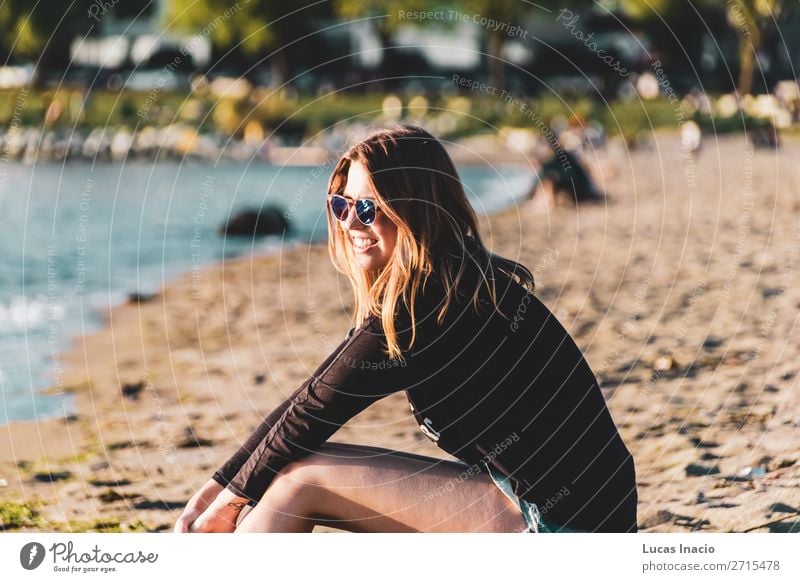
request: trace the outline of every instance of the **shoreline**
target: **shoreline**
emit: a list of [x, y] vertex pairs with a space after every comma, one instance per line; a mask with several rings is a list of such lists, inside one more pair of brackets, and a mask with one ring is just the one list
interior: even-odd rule
[[[592, 207], [558, 207], [538, 216], [526, 205], [479, 218], [487, 246], [528, 266], [537, 276], [537, 294], [575, 338], [602, 385], [614, 392], [608, 408], [636, 461], [639, 490], [639, 524], [642, 531], [795, 531], [800, 523], [800, 441], [793, 414], [798, 405], [798, 342], [792, 341], [794, 306], [800, 304], [800, 288], [784, 285], [785, 266], [796, 244], [787, 233], [800, 230], [791, 186], [800, 182], [800, 170], [791, 164], [800, 152], [799, 141], [789, 139], [780, 153], [755, 151], [752, 163], [754, 189], [746, 236], [742, 239], [742, 163], [747, 150], [736, 136], [710, 143], [697, 161], [697, 189], [689, 197], [676, 135], [660, 135], [655, 149], [626, 153], [607, 150], [599, 154], [610, 202]], [[0, 488], [0, 501], [29, 507], [12, 531], [162, 531], [170, 528], [186, 501], [237, 448], [261, 419], [304, 381], [349, 329], [350, 285], [331, 266], [325, 245], [302, 245], [273, 255], [239, 257], [202, 268], [196, 299], [191, 271], [168, 283], [151, 301], [108, 309], [102, 330], [80, 337], [65, 359], [64, 385], [73, 390], [78, 413], [74, 419], [11, 423], [0, 430], [0, 474], [9, 484]], [[407, 413], [405, 396], [397, 394], [381, 400], [347, 423], [331, 440], [381, 446], [441, 458], [448, 457], [427, 440]]]
[[[131, 297], [137, 295], [152, 296], [162, 292], [164, 288], [182, 277], [195, 271], [196, 267], [192, 262], [174, 270], [163, 285], [155, 285], [153, 281], [146, 281], [138, 287], [127, 286], [111, 290], [106, 298], [110, 300], [99, 306], [91, 307], [82, 321], [63, 327], [63, 333], [67, 342], [66, 348], [59, 353], [57, 360], [60, 368], [61, 359], [67, 354], [80, 342], [83, 335], [90, 335], [108, 326], [109, 313], [118, 307], [137, 302]], [[267, 237], [272, 241], [265, 245], [263, 240], [256, 239], [249, 252], [254, 252], [256, 257], [268, 256], [283, 253], [293, 248], [319, 244], [324, 246], [325, 241], [310, 242], [301, 235], [295, 234], [294, 237], [278, 240], [283, 237]], [[475, 151], [467, 152], [462, 148], [453, 148], [451, 153], [459, 156], [459, 164], [463, 167], [487, 167], [487, 163], [491, 161], [490, 167], [494, 167], [494, 162]], [[57, 409], [42, 416], [31, 418], [13, 418], [5, 422], [0, 422], [0, 428], [12, 423], [41, 422], [57, 420], [77, 411], [74, 398], [64, 403], [71, 403], [71, 412], [63, 413]], [[49, 367], [45, 370], [50, 380], [35, 387], [34, 394], [39, 397], [49, 394], [60, 394], [59, 379], [62, 373]], [[532, 165], [530, 160], [523, 164], [524, 157], [518, 152], [518, 159], [507, 159], [500, 160], [508, 167], [529, 169]], [[283, 148], [287, 150], [309, 150], [309, 155], [302, 154], [299, 159], [309, 162], [309, 157], [320, 153], [321, 148], [311, 147], [309, 148]], [[510, 200], [501, 208], [490, 214], [501, 213], [517, 205], [517, 200]], [[234, 255], [229, 258], [220, 260], [229, 262], [240, 259], [249, 260], [246, 249], [239, 255]], [[80, 328], [85, 328], [86, 318], [91, 318], [94, 331], [86, 332]], [[318, 161], [322, 162], [329, 159], [329, 152]], [[207, 268], [216, 263], [206, 263], [199, 268]], [[226, 162], [235, 165], [240, 163], [231, 159]], [[119, 164], [119, 161], [108, 161], [112, 164]], [[148, 164], [143, 159], [137, 163]], [[103, 289], [93, 289], [92, 294]], [[50, 357], [49, 362], [55, 362], [54, 358]]]

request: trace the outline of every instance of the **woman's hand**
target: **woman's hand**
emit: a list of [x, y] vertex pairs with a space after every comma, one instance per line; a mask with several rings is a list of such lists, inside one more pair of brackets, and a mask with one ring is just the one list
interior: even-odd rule
[[249, 500], [238, 496], [226, 489], [222, 489], [219, 493], [202, 513], [194, 519], [189, 529], [190, 532], [207, 533], [229, 533], [234, 531], [240, 514]]
[[224, 489], [224, 487], [211, 478], [188, 502], [181, 515], [176, 522], [173, 531], [176, 533], [187, 533], [191, 531], [192, 525], [218, 496]]

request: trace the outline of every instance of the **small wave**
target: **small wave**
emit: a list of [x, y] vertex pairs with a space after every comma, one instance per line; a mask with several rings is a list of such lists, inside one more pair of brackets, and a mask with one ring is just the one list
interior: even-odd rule
[[47, 296], [39, 294], [31, 298], [22, 296], [15, 297], [6, 302], [0, 301], [0, 333], [41, 329], [46, 327], [50, 322], [63, 320], [67, 309], [62, 303], [55, 301], [50, 301]]

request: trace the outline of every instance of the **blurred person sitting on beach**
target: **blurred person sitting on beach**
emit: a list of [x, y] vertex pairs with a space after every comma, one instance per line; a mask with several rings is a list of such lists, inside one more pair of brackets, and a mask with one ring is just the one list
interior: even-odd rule
[[[636, 532], [637, 495], [634, 463], [614, 424], [593, 373], [570, 335], [533, 293], [533, 275], [524, 265], [489, 252], [479, 235], [476, 218], [453, 163], [442, 144], [425, 130], [410, 125], [378, 130], [349, 149], [336, 166], [329, 181], [327, 200], [329, 254], [335, 267], [349, 278], [355, 294], [354, 326], [341, 343], [291, 396], [269, 414], [235, 453], [190, 500], [175, 525], [175, 532], [310, 532], [317, 524], [357, 532]], [[376, 401], [401, 390], [405, 391], [413, 415], [423, 434], [454, 459], [448, 460], [367, 445], [326, 442], [342, 425]], [[375, 425], [374, 431], [397, 430]]]
[[579, 156], [568, 150], [559, 150], [559, 153], [554, 152], [552, 157], [544, 163], [528, 194], [528, 198], [535, 209], [543, 208], [548, 209], [558, 205], [570, 204], [597, 203], [604, 201], [604, 196], [597, 187], [588, 169], [584, 164]]

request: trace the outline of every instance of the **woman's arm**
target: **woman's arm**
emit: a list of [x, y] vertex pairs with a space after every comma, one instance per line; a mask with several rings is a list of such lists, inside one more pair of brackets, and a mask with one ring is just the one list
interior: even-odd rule
[[272, 422], [239, 470], [226, 486], [235, 495], [257, 502], [280, 470], [289, 463], [314, 451], [351, 418], [379, 399], [408, 387], [411, 383], [412, 361], [389, 360], [384, 351], [385, 340], [379, 318], [372, 316], [347, 339], [333, 357], [328, 359], [268, 420]]

